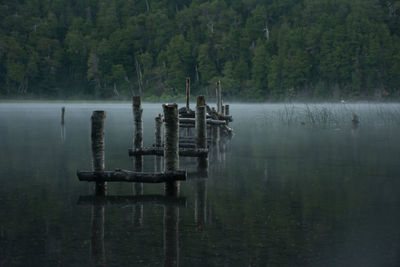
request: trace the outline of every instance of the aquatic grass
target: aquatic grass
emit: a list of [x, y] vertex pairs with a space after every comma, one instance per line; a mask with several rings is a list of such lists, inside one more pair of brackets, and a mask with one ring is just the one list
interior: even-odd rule
[[302, 127], [320, 129], [339, 129], [352, 127], [352, 117], [355, 113], [360, 119], [360, 125], [368, 127], [388, 127], [396, 125], [400, 125], [400, 104], [370, 104], [366, 103], [358, 104], [350, 104], [344, 103], [342, 104], [285, 104], [269, 111], [264, 117], [266, 122], [271, 125], [301, 126]]

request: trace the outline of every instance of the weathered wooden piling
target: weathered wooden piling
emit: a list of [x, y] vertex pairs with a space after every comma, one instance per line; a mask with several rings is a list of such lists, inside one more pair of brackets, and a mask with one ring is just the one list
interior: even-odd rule
[[229, 116], [230, 114], [230, 109], [229, 111], [230, 108], [228, 104], [226, 105], [225, 106], [225, 116]]
[[[91, 133], [92, 155], [92, 167], [94, 172], [100, 172], [104, 171], [105, 164], [104, 163], [104, 123], [106, 116], [105, 111], [94, 111], [91, 117]], [[105, 195], [106, 191], [106, 182], [101, 181], [96, 183], [96, 187], [95, 188], [96, 194], [101, 194]]]
[[133, 142], [134, 144], [134, 148], [141, 148], [143, 144], [143, 124], [142, 115], [143, 111], [141, 107], [141, 100], [140, 96], [133, 96], [132, 101], [133, 112], [134, 122], [134, 138]]
[[[132, 101], [133, 118], [134, 124], [134, 135], [133, 145], [134, 149], [139, 149], [143, 147], [143, 121], [142, 117], [143, 113], [143, 110], [141, 106], [141, 97], [139, 96], [133, 96]], [[143, 170], [143, 157], [139, 155], [137, 155], [134, 160], [134, 170], [137, 172], [142, 172]], [[134, 186], [134, 190], [136, 195], [140, 195], [143, 194], [143, 184], [139, 183], [135, 183]]]
[[188, 76], [186, 79], [186, 111], [189, 112], [190, 108], [190, 79]]
[[65, 109], [64, 105], [61, 109], [61, 124], [64, 125], [65, 121]]
[[224, 111], [225, 108], [223, 104], [221, 107], [221, 115], [225, 115], [225, 109]]
[[[196, 148], [199, 149], [206, 149], [207, 147], [207, 126], [206, 113], [205, 100], [204, 96], [198, 96], [197, 99], [197, 103], [195, 115], [195, 138]], [[207, 154], [206, 156], [200, 157], [198, 159], [198, 167], [199, 171], [202, 171], [208, 167], [208, 163]]]
[[162, 117], [160, 113], [155, 119], [155, 146], [157, 147], [161, 147], [162, 143], [161, 133], [162, 125]]
[[216, 84], [216, 90], [217, 106], [217, 111], [220, 115], [222, 111], [222, 100], [221, 87], [221, 83], [219, 80]]
[[[163, 104], [164, 120], [165, 127], [164, 146], [164, 173], [170, 173], [176, 171], [179, 167], [179, 120], [178, 107], [176, 103], [172, 104]], [[174, 181], [172, 182], [165, 182], [165, 193], [168, 195], [175, 195], [179, 193], [179, 181]]]

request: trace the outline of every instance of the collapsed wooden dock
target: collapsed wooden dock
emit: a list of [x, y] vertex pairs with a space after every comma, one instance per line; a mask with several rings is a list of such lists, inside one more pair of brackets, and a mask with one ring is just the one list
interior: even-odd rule
[[[179, 182], [187, 179], [187, 170], [178, 169], [179, 157], [198, 157], [200, 169], [208, 169], [209, 147], [222, 135], [231, 136], [233, 131], [228, 125], [233, 121], [232, 117], [229, 113], [229, 105], [222, 106], [220, 83], [217, 83], [216, 93], [217, 99], [217, 109], [208, 107], [204, 96], [198, 96], [195, 110], [190, 109], [190, 80], [186, 81], [186, 107], [179, 109], [177, 104], [162, 104], [163, 113], [158, 115], [155, 119], [155, 143], [149, 148], [143, 147], [143, 111], [140, 96], [133, 96], [132, 101], [132, 107], [134, 127], [133, 138], [133, 148], [128, 148], [128, 155], [135, 158], [134, 170], [126, 170], [118, 169], [113, 171], [105, 170], [104, 165], [104, 125], [106, 117], [105, 111], [94, 111], [91, 117], [91, 133], [92, 163], [93, 169], [89, 171], [77, 171], [79, 181], [95, 182], [96, 186], [96, 192], [105, 195], [107, 182], [130, 182], [139, 183], [138, 188], [139, 192], [142, 183], [165, 183], [165, 192], [176, 194], [179, 190]], [[150, 155], [164, 158], [164, 171], [148, 172], [143, 172], [143, 156]], [[180, 135], [180, 128], [185, 129], [186, 136]], [[164, 128], [164, 136], [162, 136], [162, 128]], [[190, 135], [193, 128], [195, 133]], [[197, 173], [204, 173], [203, 170]]]

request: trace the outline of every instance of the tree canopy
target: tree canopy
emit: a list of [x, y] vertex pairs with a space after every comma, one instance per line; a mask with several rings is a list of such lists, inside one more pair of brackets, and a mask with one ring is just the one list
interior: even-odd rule
[[400, 0], [385, 1], [377, 0], [268, 0], [264, 1], [244, 0], [183, 1], [125, 0], [90, 0], [74, 1], [4, 0], [0, 5], [0, 94], [7, 96], [27, 95], [32, 96], [68, 97], [73, 96], [108, 98], [118, 95], [129, 96], [133, 93], [159, 97], [164, 95], [173, 96], [183, 92], [186, 77], [191, 77], [193, 94], [205, 94], [213, 92], [215, 81], [221, 80], [224, 95], [233, 98], [255, 100], [272, 100], [298, 96], [329, 97], [369, 97], [379, 94], [398, 95], [400, 87]]

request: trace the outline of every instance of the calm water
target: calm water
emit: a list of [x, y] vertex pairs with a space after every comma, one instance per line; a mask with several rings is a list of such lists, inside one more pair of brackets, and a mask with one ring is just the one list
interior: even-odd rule
[[[128, 157], [128, 148], [132, 146], [132, 113], [130, 104], [92, 104], [2, 103], [0, 107], [0, 266], [84, 266], [102, 264], [109, 266], [160, 266], [164, 265], [185, 266], [400, 266], [400, 106], [395, 104], [377, 105], [362, 104], [358, 105], [231, 105], [231, 113], [235, 120], [231, 125], [235, 132], [233, 139], [221, 143], [211, 151], [208, 178], [191, 179], [181, 184], [181, 200], [175, 204], [159, 201], [104, 206], [78, 202], [80, 196], [90, 196], [93, 192], [93, 185], [77, 181], [76, 170], [91, 170], [90, 133], [89, 120], [92, 110], [107, 110], [105, 155], [107, 169], [133, 169], [133, 159]], [[154, 139], [154, 117], [161, 112], [161, 105], [145, 104], [144, 109], [144, 146], [151, 146]], [[134, 185], [123, 183], [108, 185], [108, 194], [114, 196], [129, 196], [134, 194]], [[144, 194], [163, 195], [163, 185], [144, 185]], [[160, 163], [152, 156], [145, 156], [144, 171], [153, 171]], [[180, 167], [192, 171], [196, 170], [196, 159], [181, 159]], [[66, 105], [66, 120], [64, 129], [59, 125], [62, 105]], [[351, 115], [354, 111], [361, 119], [357, 129], [351, 126]]]

